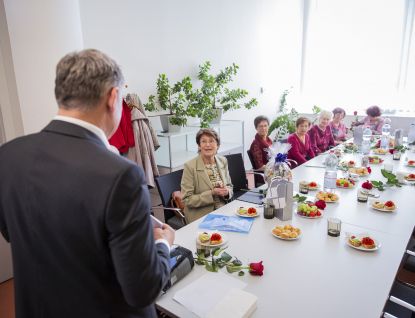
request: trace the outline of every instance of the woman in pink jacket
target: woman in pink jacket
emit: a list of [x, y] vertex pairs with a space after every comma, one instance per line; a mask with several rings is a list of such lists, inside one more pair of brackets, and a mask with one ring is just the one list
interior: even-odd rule
[[327, 151], [330, 147], [334, 147], [336, 146], [331, 129], [327, 126], [333, 117], [332, 111], [322, 110], [319, 115], [317, 124], [313, 125], [307, 133], [310, 138], [311, 147], [315, 155], [318, 155]]
[[315, 157], [315, 155], [311, 147], [310, 139], [307, 133], [310, 128], [311, 124], [311, 120], [306, 117], [299, 117], [296, 122], [296, 132], [292, 134], [288, 137], [287, 142], [292, 145], [291, 149], [287, 152], [287, 159], [295, 160], [297, 162], [297, 166], [293, 163], [291, 164], [291, 168], [295, 167], [302, 164], [308, 160]]

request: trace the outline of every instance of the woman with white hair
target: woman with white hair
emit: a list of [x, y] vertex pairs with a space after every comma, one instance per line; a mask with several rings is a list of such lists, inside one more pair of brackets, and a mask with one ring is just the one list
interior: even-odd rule
[[331, 146], [333, 147], [336, 146], [333, 135], [331, 130], [328, 126], [329, 122], [333, 119], [333, 112], [329, 111], [323, 109], [319, 115], [318, 124], [312, 126], [310, 130], [307, 133], [310, 138], [311, 147], [313, 151], [316, 155], [323, 153]]

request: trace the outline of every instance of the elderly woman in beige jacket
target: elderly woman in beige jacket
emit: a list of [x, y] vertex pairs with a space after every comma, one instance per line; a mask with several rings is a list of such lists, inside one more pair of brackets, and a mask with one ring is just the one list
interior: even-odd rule
[[220, 138], [216, 131], [210, 128], [200, 129], [196, 136], [196, 140], [200, 154], [195, 158], [185, 163], [181, 185], [181, 192], [182, 200], [185, 206], [185, 217], [187, 222], [190, 223], [225, 205], [233, 196], [233, 186], [229, 175], [227, 158], [215, 155], [220, 147]]

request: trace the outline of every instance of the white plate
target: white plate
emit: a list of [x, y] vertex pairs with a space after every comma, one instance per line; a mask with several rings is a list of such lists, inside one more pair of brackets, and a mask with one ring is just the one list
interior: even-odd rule
[[373, 149], [372, 152], [373, 153], [378, 156], [379, 155], [384, 155], [389, 154], [389, 152], [385, 153], [383, 153], [373, 152]]
[[[199, 236], [199, 234], [205, 232], [209, 234], [210, 236], [215, 233], [220, 234], [222, 238], [222, 243], [220, 244], [214, 245], [210, 244], [210, 247], [214, 247], [223, 245], [224, 244], [228, 241], [228, 239], [227, 235], [222, 232], [216, 231], [202, 231], [204, 232], [200, 232], [196, 235]], [[198, 237], [197, 236], [197, 241], [200, 243], [201, 243]]]
[[257, 210], [257, 214], [253, 215], [249, 215], [247, 214], [243, 215], [238, 213], [237, 211], [238, 209], [234, 211], [236, 215], [240, 217], [251, 218], [256, 217], [260, 215], [259, 209], [258, 208], [254, 208]]
[[[365, 174], [360, 174], [354, 173], [360, 177], [369, 176], [370, 176], [371, 173]], [[353, 169], [356, 169], [361, 168], [363, 167], [353, 167]], [[349, 169], [347, 172], [353, 173], [354, 172], [350, 172]]]
[[302, 235], [302, 233], [299, 234], [297, 238], [282, 238], [274, 234], [272, 231], [275, 227], [271, 229], [271, 234], [275, 237], [282, 240], [290, 240], [288, 241], [292, 240], [296, 240], [299, 239]]
[[375, 239], [372, 238], [376, 246], [375, 248], [371, 249], [367, 249], [362, 246], [357, 247], [353, 245], [352, 246], [349, 242], [348, 243], [349, 239], [348, 237], [345, 237], [345, 240], [346, 244], [355, 249], [368, 252], [372, 252], [377, 250], [381, 247], [381, 243]]
[[403, 164], [409, 167], [415, 167], [415, 163], [414, 165], [410, 165], [407, 163]]
[[321, 214], [321, 216], [310, 217], [306, 216], [300, 215], [297, 213], [298, 211], [295, 212], [296, 215], [303, 218], [311, 219], [315, 219], [322, 218], [324, 214], [321, 210], [319, 210]]
[[378, 202], [380, 202], [384, 204], [384, 203], [388, 201], [382, 200], [370, 199], [368, 202], [369, 206], [376, 210], [383, 212], [393, 212], [397, 210], [399, 206], [395, 205], [395, 209], [393, 210], [389, 210], [382, 208], [384, 209], [375, 208], [373, 205], [373, 203]]
[[316, 191], [321, 189], [321, 185], [317, 183], [315, 184], [317, 184], [317, 188], [309, 188], [309, 191]]

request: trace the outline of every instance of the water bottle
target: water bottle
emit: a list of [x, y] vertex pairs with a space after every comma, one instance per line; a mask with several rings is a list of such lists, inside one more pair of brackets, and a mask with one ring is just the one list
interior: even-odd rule
[[334, 192], [336, 187], [337, 174], [337, 170], [338, 160], [334, 153], [335, 152], [330, 152], [326, 160], [326, 170], [324, 176], [324, 191], [327, 192], [327, 191]]
[[382, 150], [387, 150], [389, 149], [390, 135], [391, 128], [390, 125], [391, 121], [388, 116], [384, 121], [384, 124], [382, 128], [381, 147]]
[[371, 141], [372, 133], [368, 125], [365, 130], [363, 132], [363, 140], [361, 149], [362, 153], [362, 155], [367, 155], [370, 153], [371, 147]]
[[415, 124], [411, 124], [410, 129], [409, 127], [408, 139], [408, 143], [411, 143], [415, 141]]

